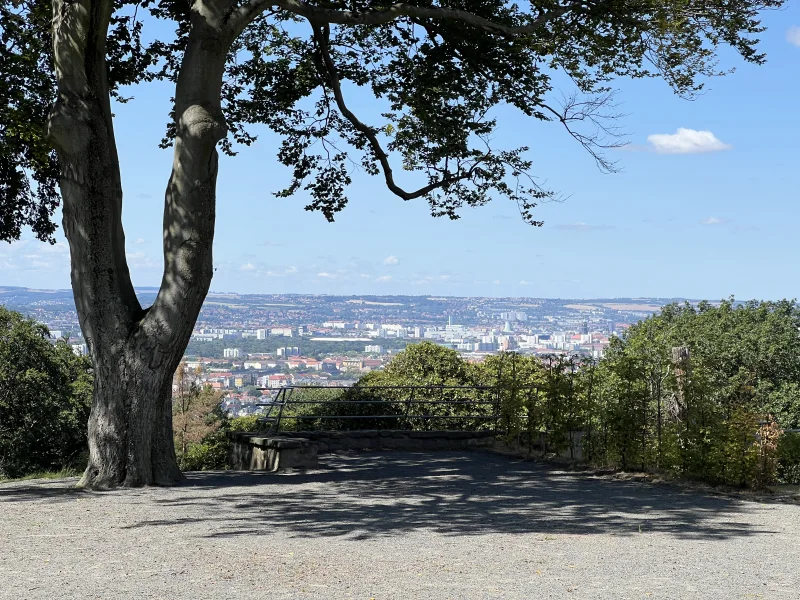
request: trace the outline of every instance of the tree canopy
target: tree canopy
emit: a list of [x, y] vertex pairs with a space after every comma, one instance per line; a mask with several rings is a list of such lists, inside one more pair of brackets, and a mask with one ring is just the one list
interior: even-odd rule
[[668, 305], [658, 314], [639, 323], [628, 330], [609, 355], [610, 360], [619, 360], [623, 357], [636, 361], [639, 370], [650, 378], [659, 377], [666, 382], [670, 374], [671, 348], [683, 345], [689, 349], [693, 368], [692, 376], [699, 396], [705, 396], [728, 415], [738, 408], [773, 414], [781, 426], [788, 428], [800, 428], [800, 310], [794, 301], [736, 303], [731, 297], [715, 305], [704, 301], [696, 305]]
[[[230, 154], [253, 142], [263, 125], [283, 138], [276, 158], [291, 170], [290, 182], [275, 194], [286, 196], [302, 191], [311, 199], [305, 209], [321, 211], [329, 221], [345, 206], [354, 166], [371, 175], [382, 175], [390, 192], [404, 199], [425, 198], [433, 215], [457, 218], [461, 207], [482, 205], [498, 195], [516, 202], [524, 220], [539, 226], [533, 210], [537, 202], [555, 195], [537, 180], [526, 148], [495, 148], [492, 139], [497, 125], [494, 108], [509, 104], [531, 119], [559, 123], [609, 171], [615, 167], [602, 150], [618, 144], [612, 83], [616, 77], [662, 77], [682, 97], [700, 92], [706, 78], [724, 73], [717, 60], [719, 46], [727, 43], [748, 62], [761, 63], [766, 59], [757, 49], [761, 10], [781, 7], [785, 0], [543, 0], [520, 4], [497, 0], [447, 0], [392, 3], [386, 0], [113, 0], [80, 3], [98, 19], [110, 19], [105, 44], [108, 92], [118, 102], [128, 102], [136, 84], [156, 80], [179, 81], [191, 32], [203, 19], [216, 27], [208, 43], [229, 46], [221, 85], [222, 111], [229, 135], [222, 140], [222, 150]], [[52, 216], [58, 204], [59, 163], [53, 148], [54, 122], [46, 119], [59, 94], [51, 25], [53, 11], [51, 0], [7, 0], [0, 8], [0, 202], [0, 240], [16, 240], [28, 226], [40, 240], [54, 240]], [[347, 98], [357, 87], [369, 90], [385, 109], [378, 119], [357, 115]], [[170, 22], [172, 37], [154, 40], [150, 30], [158, 20]], [[555, 73], [565, 74], [573, 83], [558, 103], [554, 80]], [[414, 190], [403, 186], [392, 167], [395, 160], [414, 175], [404, 178], [419, 185]], [[176, 122], [169, 120], [162, 145], [169, 146], [176, 135]]]

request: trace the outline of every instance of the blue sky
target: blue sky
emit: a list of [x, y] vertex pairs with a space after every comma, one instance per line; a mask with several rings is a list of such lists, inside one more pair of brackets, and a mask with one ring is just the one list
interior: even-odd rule
[[[766, 15], [762, 46], [769, 59], [763, 68], [745, 64], [728, 51], [722, 53], [722, 67], [737, 66], [735, 74], [709, 81], [706, 93], [693, 101], [680, 100], [660, 81], [617, 81], [629, 148], [612, 152], [623, 173], [600, 174], [590, 157], [556, 124], [530, 121], [509, 110], [501, 111], [497, 146], [530, 145], [535, 173], [567, 197], [563, 202], [540, 205], [537, 216], [546, 222], [539, 230], [523, 224], [513, 204], [500, 199], [483, 208], [464, 210], [459, 221], [430, 218], [425, 201], [404, 202], [386, 191], [380, 179], [355, 172], [349, 206], [329, 225], [320, 213], [304, 212], [305, 198], [278, 199], [271, 195], [288, 181], [288, 173], [274, 161], [277, 139], [262, 131], [258, 142], [235, 158], [220, 160], [214, 290], [250, 293], [411, 294], [559, 297], [675, 296], [716, 299], [724, 297], [775, 299], [800, 296], [800, 258], [797, 203], [800, 195], [800, 45], [800, 4]], [[164, 128], [171, 88], [158, 83], [135, 91], [136, 101], [115, 108], [125, 196], [124, 215], [129, 261], [136, 286], [159, 284], [162, 201], [171, 163], [171, 152], [156, 149]], [[22, 241], [0, 246], [0, 284], [44, 288], [69, 287], [68, 250], [63, 236], [52, 247], [25, 237]], [[354, 97], [354, 108], [373, 113], [367, 97]]]

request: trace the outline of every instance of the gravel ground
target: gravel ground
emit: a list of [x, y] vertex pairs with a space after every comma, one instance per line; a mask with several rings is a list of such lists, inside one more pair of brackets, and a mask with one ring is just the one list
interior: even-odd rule
[[667, 599], [800, 598], [800, 505], [766, 504], [698, 493], [673, 486], [595, 478], [488, 453], [393, 453], [324, 456], [319, 470], [281, 474], [192, 472], [182, 487], [96, 492], [72, 490], [75, 480], [25, 482], [0, 485], [0, 598], [27, 599], [101, 598], [228, 599], [301, 598], [411, 599], [546, 598], [660, 598]]

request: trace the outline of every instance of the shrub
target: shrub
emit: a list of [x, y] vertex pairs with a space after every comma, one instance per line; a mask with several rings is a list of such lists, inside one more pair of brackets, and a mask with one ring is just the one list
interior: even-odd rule
[[92, 377], [88, 359], [76, 356], [69, 345], [63, 342], [54, 344], [49, 341], [47, 327], [0, 306], [0, 478], [20, 477], [33, 472], [60, 470], [75, 463], [77, 457], [87, 450], [87, 423], [91, 405], [92, 389]]
[[800, 484], [800, 433], [784, 433], [781, 437], [778, 443], [778, 449], [777, 482], [784, 484], [791, 484], [795, 485]]
[[[222, 414], [218, 407], [216, 407], [206, 415], [206, 419], [215, 421], [217, 425], [215, 429], [206, 434], [201, 441], [190, 443], [187, 448], [186, 452], [178, 455], [179, 467], [185, 471], [208, 470], [221, 470], [229, 468], [229, 456], [231, 445], [228, 433], [237, 431], [250, 432], [260, 431], [261, 427], [257, 421], [257, 416], [250, 416], [230, 418]], [[176, 443], [180, 440], [176, 433]]]

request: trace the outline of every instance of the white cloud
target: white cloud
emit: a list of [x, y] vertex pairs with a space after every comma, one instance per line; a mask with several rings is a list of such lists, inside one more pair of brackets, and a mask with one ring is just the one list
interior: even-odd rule
[[288, 275], [289, 274], [293, 274], [298, 272], [298, 271], [297, 267], [293, 266], [290, 266], [285, 269], [284, 273]]
[[793, 26], [788, 29], [786, 34], [786, 38], [789, 43], [796, 46], [800, 47], [800, 26]]
[[139, 237], [133, 242], [138, 245], [145, 244], [146, 242], [147, 241], [140, 237]]
[[378, 277], [376, 281], [381, 282], [388, 282], [392, 280], [392, 276], [388, 275], [385, 275]]
[[330, 279], [337, 277], [335, 276], [337, 275], [326, 272], [319, 272], [316, 277], [325, 278], [332, 278]]
[[700, 224], [705, 225], [722, 225], [730, 223], [731, 221], [730, 219], [722, 217], [712, 217], [707, 218], [700, 221]]
[[685, 128], [678, 128], [675, 134], [651, 134], [647, 139], [656, 153], [669, 154], [686, 154], [714, 152], [727, 150], [733, 147], [722, 142], [711, 131], [701, 131]]
[[383, 261], [384, 266], [385, 265], [396, 265], [400, 262], [399, 261], [398, 257], [391, 255], [386, 257]]
[[532, 285], [532, 282], [525, 280], [520, 280], [519, 284], [522, 285]]
[[256, 266], [249, 262], [242, 265], [241, 264], [240, 270], [243, 271], [249, 271], [249, 272], [257, 270]]

